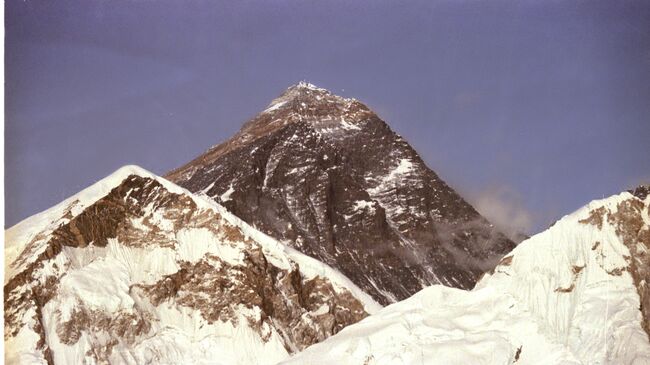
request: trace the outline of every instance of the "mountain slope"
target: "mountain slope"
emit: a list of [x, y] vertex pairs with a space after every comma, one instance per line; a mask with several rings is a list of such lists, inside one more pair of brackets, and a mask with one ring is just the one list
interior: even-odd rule
[[301, 83], [288, 89], [265, 110], [251, 120], [231, 139], [212, 148], [186, 165], [168, 174], [167, 178], [191, 191], [205, 193], [242, 219], [275, 238], [288, 242], [302, 252], [337, 268], [378, 301], [384, 304], [404, 299], [426, 286], [437, 283], [467, 289], [472, 288], [480, 275], [494, 266], [502, 256], [513, 248], [514, 244], [501, 234], [431, 170], [425, 164], [413, 149], [372, 111], [356, 100], [343, 98], [309, 84]]
[[105, 179], [47, 211], [27, 219], [6, 231], [5, 312], [5, 361], [9, 364], [42, 364], [109, 363], [113, 364], [172, 363], [272, 364], [339, 331], [378, 309], [379, 305], [341, 274], [317, 261], [301, 254], [256, 231], [212, 201], [195, 195], [139, 168], [131, 166], [121, 169]]
[[647, 284], [650, 280], [650, 195], [638, 193], [636, 197], [627, 192], [594, 202], [557, 222], [549, 229], [523, 242], [502, 260], [492, 273], [487, 274], [471, 292], [437, 286], [425, 289], [405, 301], [390, 306], [297, 355], [285, 364], [535, 364], [650, 364], [650, 343], [648, 338], [650, 319], [650, 297]]

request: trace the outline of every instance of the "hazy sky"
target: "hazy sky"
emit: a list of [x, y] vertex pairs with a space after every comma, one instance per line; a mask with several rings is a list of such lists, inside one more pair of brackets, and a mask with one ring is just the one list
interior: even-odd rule
[[161, 175], [235, 133], [239, 127], [291, 84], [304, 79], [344, 96], [355, 97], [370, 106], [419, 151], [425, 161], [444, 179], [495, 220], [509, 222], [533, 233], [592, 199], [613, 194], [650, 178], [650, 2], [646, 1], [248, 1], [56, 1], [6, 0], [6, 227], [55, 204], [125, 164], [136, 164]]

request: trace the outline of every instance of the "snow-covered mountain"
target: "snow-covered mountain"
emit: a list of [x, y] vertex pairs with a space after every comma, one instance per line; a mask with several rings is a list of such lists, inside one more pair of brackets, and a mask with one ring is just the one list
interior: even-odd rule
[[516, 364], [650, 364], [650, 296], [648, 284], [650, 280], [650, 189], [643, 188], [595, 201], [558, 221], [549, 229], [521, 243], [478, 283], [472, 292], [436, 285], [423, 290], [407, 300], [390, 306], [297, 355], [282, 364]]
[[253, 229], [210, 199], [195, 195], [138, 167], [130, 166], [122, 169], [47, 211], [29, 218], [6, 231], [4, 296], [5, 300], [5, 362], [12, 364], [273, 364], [378, 310], [380, 306], [340, 273], [317, 261], [296, 251]]
[[500, 258], [514, 247], [514, 243], [500, 233], [429, 168], [407, 142], [391, 130], [375, 113], [357, 100], [340, 97], [308, 83], [301, 83], [288, 89], [229, 140], [212, 148], [186, 165], [168, 174], [167, 178], [193, 192], [206, 194], [251, 225], [277, 239], [291, 243], [298, 250], [338, 269], [378, 301], [385, 304], [401, 300], [432, 284], [471, 289], [481, 274], [494, 267]]

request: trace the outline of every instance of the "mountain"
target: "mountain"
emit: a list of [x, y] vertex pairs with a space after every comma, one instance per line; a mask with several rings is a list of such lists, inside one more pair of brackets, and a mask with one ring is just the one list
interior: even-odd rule
[[272, 364], [323, 339], [376, 311], [380, 306], [337, 271], [284, 245], [252, 228], [211, 200], [195, 195], [138, 167], [128, 166], [45, 212], [29, 218], [6, 231], [4, 296], [5, 312], [5, 360], [7, 364], [190, 364]]
[[591, 203], [572, 214], [564, 217], [547, 230], [521, 243], [478, 283], [473, 292], [438, 286], [425, 289], [405, 301], [389, 306], [323, 342], [309, 348], [283, 364], [541, 364], [650, 364], [650, 293], [647, 286], [650, 281], [650, 190], [636, 190], [634, 195], [628, 192]]
[[192, 161], [166, 175], [168, 179], [193, 192], [207, 195], [256, 228], [308, 255], [335, 267], [382, 304], [399, 301], [432, 284], [441, 284], [470, 290], [481, 274], [495, 265], [502, 256], [514, 247], [514, 243], [500, 233], [469, 204], [425, 165], [414, 149], [365, 105], [356, 100], [343, 98], [308, 83], [300, 83], [289, 88], [263, 111], [248, 122], [229, 140], [212, 148]]

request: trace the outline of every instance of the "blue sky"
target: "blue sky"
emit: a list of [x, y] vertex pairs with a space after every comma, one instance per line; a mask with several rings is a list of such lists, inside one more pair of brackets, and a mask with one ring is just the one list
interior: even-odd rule
[[136, 164], [161, 175], [227, 138], [289, 85], [304, 80], [366, 103], [415, 147], [433, 170], [494, 220], [513, 221], [528, 233], [541, 230], [555, 219], [596, 198], [614, 194], [650, 178], [650, 3], [641, 1], [303, 1], [6, 1], [6, 144], [6, 227], [49, 207], [126, 164]]

